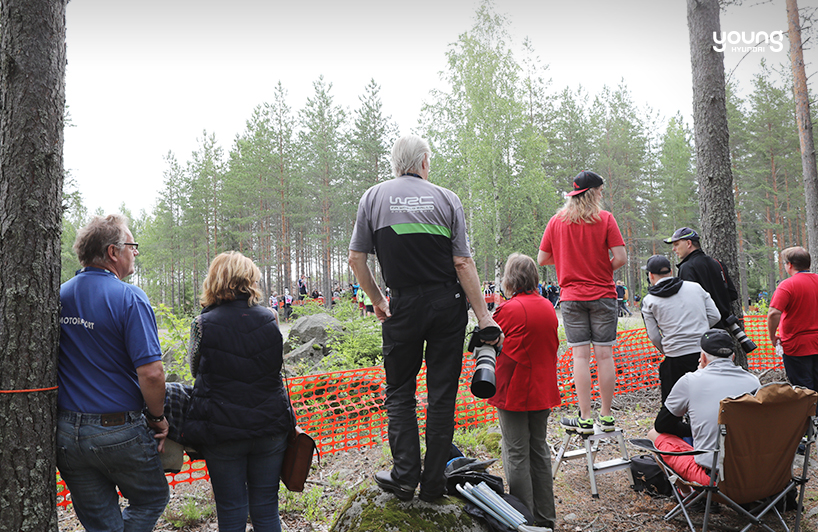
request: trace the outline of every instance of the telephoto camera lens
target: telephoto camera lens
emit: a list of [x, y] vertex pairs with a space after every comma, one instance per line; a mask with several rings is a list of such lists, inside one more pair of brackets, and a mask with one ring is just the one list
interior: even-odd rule
[[496, 392], [496, 386], [495, 371], [497, 352], [494, 346], [485, 344], [484, 342], [497, 340], [502, 332], [498, 327], [493, 326], [480, 329], [477, 327], [473, 330], [471, 339], [468, 348], [475, 356], [475, 370], [472, 381], [471, 388], [472, 394], [476, 397], [483, 399], [492, 397]]
[[749, 353], [756, 349], [757, 345], [748, 337], [738, 323], [738, 318], [734, 315], [730, 315], [724, 320], [728, 330], [736, 339], [738, 341], [745, 353]]
[[474, 396], [483, 399], [493, 397], [496, 391], [495, 366], [496, 368], [496, 352], [494, 347], [490, 345], [484, 345], [474, 349], [475, 363], [475, 370], [471, 386], [471, 390]]

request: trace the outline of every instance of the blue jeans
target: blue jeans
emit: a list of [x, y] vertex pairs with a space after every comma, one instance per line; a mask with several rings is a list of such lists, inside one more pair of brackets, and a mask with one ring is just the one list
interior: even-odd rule
[[255, 532], [281, 532], [278, 509], [278, 495], [280, 474], [287, 443], [286, 434], [227, 442], [215, 445], [203, 446], [201, 450], [205, 458], [216, 502], [218, 522], [220, 532], [244, 532], [246, 528], [248, 510]]
[[[71, 493], [71, 497], [77, 517], [88, 532], [148, 532], [153, 530], [169, 499], [169, 489], [157, 448], [157, 443], [140, 412], [127, 412], [125, 424], [115, 426], [102, 426], [99, 414], [85, 414], [59, 410], [58, 415], [56, 440], [57, 450], [57, 464], [61, 475]], [[128, 501], [128, 506], [120, 512], [118, 488]]]

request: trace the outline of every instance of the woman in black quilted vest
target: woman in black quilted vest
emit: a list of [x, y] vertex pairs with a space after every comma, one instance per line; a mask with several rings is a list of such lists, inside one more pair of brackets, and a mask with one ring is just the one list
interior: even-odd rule
[[278, 511], [279, 478], [291, 421], [288, 398], [281, 379], [282, 353], [282, 338], [272, 312], [262, 304], [262, 294], [258, 286], [260, 271], [251, 260], [238, 252], [226, 252], [217, 256], [210, 266], [201, 295], [202, 313], [193, 320], [189, 350], [191, 369], [196, 381], [183, 432], [184, 440], [195, 444], [205, 457], [216, 502], [219, 530], [223, 532], [245, 532], [248, 512], [255, 532], [277, 532], [281, 530]]

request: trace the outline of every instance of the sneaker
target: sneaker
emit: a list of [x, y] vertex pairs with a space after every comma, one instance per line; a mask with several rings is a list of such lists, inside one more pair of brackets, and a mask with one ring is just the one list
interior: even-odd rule
[[596, 425], [602, 432], [611, 432], [615, 430], [615, 420], [613, 416], [605, 416], [599, 415]]
[[414, 488], [407, 485], [401, 485], [392, 478], [391, 472], [387, 471], [380, 471], [373, 476], [376, 483], [383, 491], [392, 493], [399, 499], [403, 501], [408, 501], [413, 499], [414, 495]]
[[594, 434], [594, 424], [592, 418], [585, 419], [578, 417], [562, 417], [560, 424], [564, 429], [581, 434]]

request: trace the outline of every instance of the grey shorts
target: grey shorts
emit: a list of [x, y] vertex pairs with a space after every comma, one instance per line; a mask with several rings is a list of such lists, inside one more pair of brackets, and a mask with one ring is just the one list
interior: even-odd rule
[[617, 329], [617, 301], [614, 297], [590, 301], [561, 301], [562, 316], [568, 347], [586, 345], [591, 343], [602, 346], [615, 344]]

